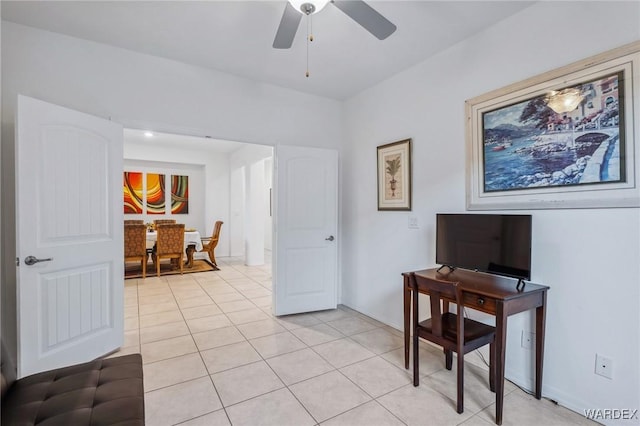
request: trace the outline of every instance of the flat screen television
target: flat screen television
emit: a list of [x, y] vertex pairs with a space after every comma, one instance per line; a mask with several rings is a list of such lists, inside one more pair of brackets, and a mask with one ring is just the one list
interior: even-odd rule
[[436, 263], [453, 268], [459, 268], [502, 275], [525, 280], [531, 280], [531, 246], [532, 224], [531, 215], [473, 214], [437, 214], [436, 229]]

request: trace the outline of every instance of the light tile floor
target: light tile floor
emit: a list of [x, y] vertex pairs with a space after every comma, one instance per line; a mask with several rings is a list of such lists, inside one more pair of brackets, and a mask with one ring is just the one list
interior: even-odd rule
[[[238, 258], [219, 258], [221, 271], [125, 281], [125, 344], [115, 355], [140, 352], [143, 358], [146, 420], [147, 425], [264, 425], [268, 426], [341, 425], [494, 425], [495, 406], [493, 394], [488, 390], [488, 372], [472, 363], [465, 365], [465, 412], [459, 415], [455, 410], [455, 373], [444, 368], [444, 358], [441, 351], [427, 344], [421, 348], [421, 385], [413, 387], [410, 371], [403, 368], [403, 340], [400, 332], [344, 306], [334, 310], [275, 318], [271, 313], [271, 266], [248, 267]], [[545, 400], [538, 401], [507, 381], [505, 393], [504, 425], [537, 425], [594, 424], [581, 416]]]

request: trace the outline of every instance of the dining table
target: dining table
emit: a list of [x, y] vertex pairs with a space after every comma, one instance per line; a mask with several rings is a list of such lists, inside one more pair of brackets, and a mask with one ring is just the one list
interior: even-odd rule
[[[184, 242], [185, 252], [187, 259], [186, 267], [193, 267], [193, 256], [194, 252], [203, 250], [203, 246], [200, 233], [194, 229], [187, 230], [184, 233]], [[147, 243], [147, 252], [150, 254], [157, 240], [157, 231], [147, 231], [146, 237]]]

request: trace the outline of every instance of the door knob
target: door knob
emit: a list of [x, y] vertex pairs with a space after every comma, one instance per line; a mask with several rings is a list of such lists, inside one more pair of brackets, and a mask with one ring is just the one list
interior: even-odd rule
[[325, 240], [330, 241], [334, 241], [334, 239], [335, 239], [333, 235], [331, 235], [327, 238], [325, 238]]
[[54, 258], [39, 259], [33, 256], [27, 256], [24, 261], [26, 265], [33, 265], [37, 263], [42, 262], [52, 261], [53, 259]]

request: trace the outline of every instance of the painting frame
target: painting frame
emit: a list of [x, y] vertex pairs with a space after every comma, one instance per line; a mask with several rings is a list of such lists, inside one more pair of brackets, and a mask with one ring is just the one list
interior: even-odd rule
[[[635, 42], [479, 96], [465, 102], [466, 126], [466, 209], [474, 210], [640, 207], [640, 179], [636, 166], [640, 158], [639, 150], [640, 144], [635, 142], [635, 135], [640, 134], [638, 120], [634, 120], [634, 115], [640, 111], [640, 42]], [[616, 87], [619, 105], [619, 121], [611, 128], [618, 129], [617, 153], [619, 164], [612, 160], [610, 167], [619, 167], [619, 179], [603, 180], [602, 164], [597, 165], [595, 152], [582, 160], [581, 166], [600, 167], [597, 180], [584, 178], [585, 169], [578, 170], [574, 181], [558, 184], [550, 177], [545, 181], [545, 173], [540, 174], [540, 180], [519, 185], [508, 182], [514, 188], [500, 187], [492, 189], [488, 184], [490, 178], [495, 178], [490, 172], [504, 173], [503, 180], [509, 173], [513, 173], [512, 164], [525, 164], [524, 160], [517, 160], [515, 154], [539, 155], [540, 144], [546, 143], [546, 137], [557, 130], [551, 126], [545, 129], [541, 126], [537, 141], [520, 139], [527, 146], [510, 150], [511, 160], [504, 159], [500, 169], [493, 164], [487, 167], [489, 156], [497, 156], [490, 152], [490, 145], [498, 143], [488, 131], [490, 114], [543, 98], [549, 107], [550, 94], [560, 93], [573, 87], [581, 87], [589, 82], [600, 82], [613, 75], [620, 75], [622, 85]], [[556, 131], [570, 133], [565, 144], [575, 146], [577, 140], [575, 131], [583, 121], [573, 121], [571, 113], [560, 113], [567, 127]], [[552, 156], [542, 156], [535, 159], [540, 165], [552, 168]], [[601, 108], [590, 120], [600, 123], [609, 111]], [[615, 151], [614, 138], [610, 136], [611, 151]], [[503, 146], [511, 147], [512, 139], [507, 139]], [[597, 128], [600, 133], [605, 133], [602, 126]], [[579, 154], [573, 154], [577, 164]], [[531, 177], [515, 175], [520, 179]], [[555, 176], [552, 171], [548, 176]]]
[[378, 211], [411, 211], [412, 176], [411, 169], [411, 148], [412, 140], [409, 138], [379, 146], [377, 148], [377, 181]]

